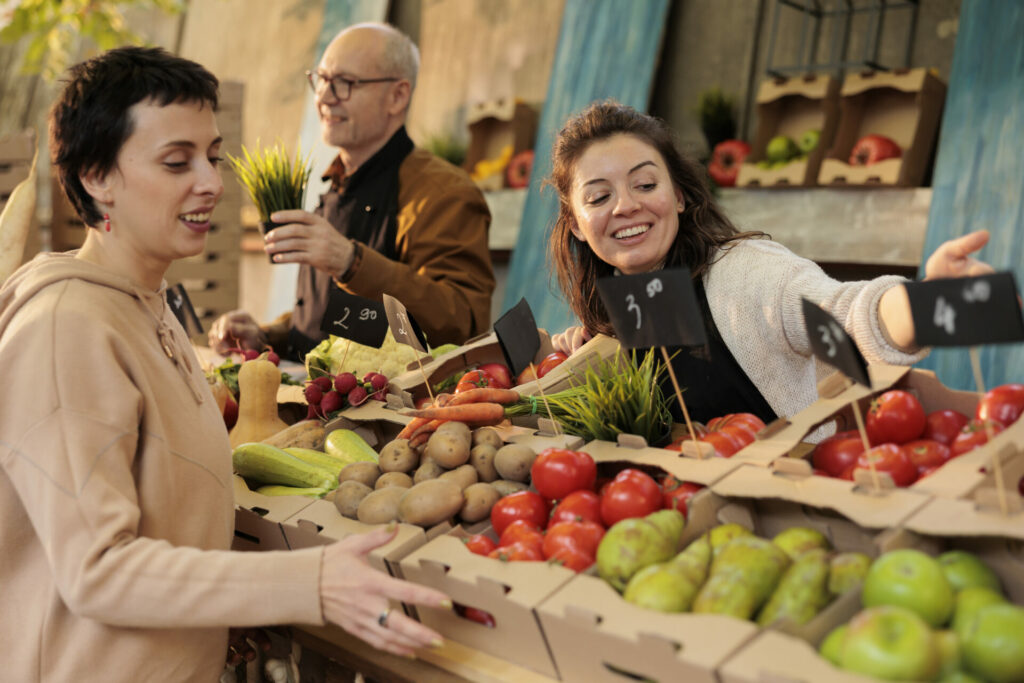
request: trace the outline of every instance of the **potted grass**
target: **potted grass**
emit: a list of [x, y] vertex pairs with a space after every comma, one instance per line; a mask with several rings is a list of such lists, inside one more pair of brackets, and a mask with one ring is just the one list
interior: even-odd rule
[[257, 208], [260, 219], [260, 228], [263, 235], [279, 225], [271, 220], [270, 216], [276, 211], [302, 208], [304, 195], [311, 168], [308, 158], [301, 158], [301, 149], [291, 159], [281, 144], [277, 143], [273, 146], [251, 153], [243, 144], [241, 157], [227, 156], [235, 174]]

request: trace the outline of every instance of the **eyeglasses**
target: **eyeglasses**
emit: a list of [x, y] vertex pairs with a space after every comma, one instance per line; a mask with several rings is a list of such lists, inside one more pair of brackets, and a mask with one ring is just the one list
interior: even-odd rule
[[306, 77], [313, 91], [318, 94], [328, 86], [334, 98], [340, 101], [350, 99], [353, 88], [358, 85], [398, 81], [403, 79], [395, 77], [360, 79], [350, 79], [343, 76], [330, 76], [312, 71], [305, 71]]

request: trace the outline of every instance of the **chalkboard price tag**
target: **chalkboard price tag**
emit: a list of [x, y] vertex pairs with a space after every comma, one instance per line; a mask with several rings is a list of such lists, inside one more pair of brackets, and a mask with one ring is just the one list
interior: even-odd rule
[[519, 302], [499, 318], [494, 324], [494, 330], [506, 360], [513, 375], [517, 376], [530, 365], [540, 348], [540, 338], [532, 311], [526, 299], [522, 298]]
[[906, 285], [915, 331], [915, 342], [922, 346], [971, 346], [1024, 341], [1024, 325], [1014, 276], [1010, 271], [974, 277], [941, 279], [908, 283]]
[[689, 270], [684, 267], [641, 274], [602, 278], [598, 282], [598, 289], [619, 341], [625, 348], [645, 348], [661, 346], [703, 346], [707, 341], [702, 317]]
[[383, 303], [389, 326], [396, 341], [405, 344], [422, 353], [427, 353], [427, 343], [422, 331], [411, 315], [407, 311], [404, 305], [395, 298], [387, 294], [383, 294]]
[[836, 320], [828, 313], [804, 297], [802, 305], [806, 328], [812, 352], [818, 359], [834, 367], [854, 381], [866, 387], [871, 386], [865, 359], [853, 340]]
[[332, 287], [329, 294], [327, 306], [320, 328], [323, 332], [350, 340], [362, 345], [378, 348], [383, 344], [388, 328], [388, 318], [383, 304], [348, 293], [338, 287]]
[[169, 307], [186, 332], [187, 336], [192, 337], [202, 334], [204, 330], [200, 320], [183, 285], [179, 283], [166, 289], [166, 296]]

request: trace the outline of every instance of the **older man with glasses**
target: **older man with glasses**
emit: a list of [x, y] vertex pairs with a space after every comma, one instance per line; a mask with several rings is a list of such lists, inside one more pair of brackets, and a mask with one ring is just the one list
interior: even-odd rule
[[315, 96], [324, 141], [338, 150], [338, 156], [324, 176], [332, 184], [314, 213], [297, 210], [276, 212], [271, 218], [282, 225], [266, 234], [266, 249], [275, 263], [300, 263], [296, 303], [293, 311], [262, 327], [243, 311], [234, 311], [218, 319], [210, 330], [210, 347], [222, 352], [232, 346], [261, 349], [268, 343], [285, 356], [300, 361], [326, 335], [319, 329], [332, 287], [378, 301], [385, 292], [402, 301], [423, 329], [430, 344], [460, 343], [490, 327], [490, 300], [495, 284], [487, 243], [490, 214], [481, 193], [465, 172], [413, 145], [404, 126], [418, 71], [419, 51], [407, 36], [387, 24], [358, 24], [339, 33], [328, 46], [316, 70], [306, 74]]

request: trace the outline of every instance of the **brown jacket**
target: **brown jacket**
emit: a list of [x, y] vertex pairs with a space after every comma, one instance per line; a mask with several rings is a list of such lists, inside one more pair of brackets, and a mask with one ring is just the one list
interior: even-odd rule
[[[382, 293], [387, 293], [402, 302], [426, 334], [431, 345], [460, 343], [490, 328], [490, 303], [495, 284], [488, 245], [490, 213], [482, 194], [464, 171], [422, 149], [413, 149], [400, 166], [396, 245], [400, 260], [394, 261], [357, 243], [356, 259], [340, 285], [349, 293], [379, 301]], [[289, 312], [266, 328], [272, 345], [283, 348], [290, 319]], [[341, 168], [337, 161], [331, 170]]]

